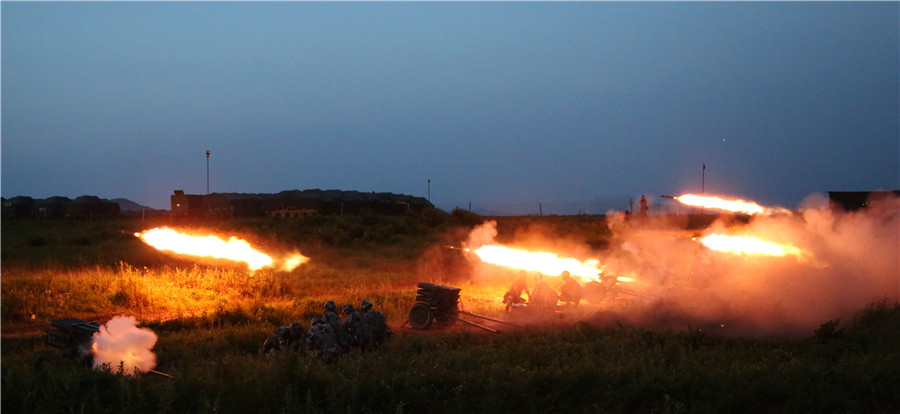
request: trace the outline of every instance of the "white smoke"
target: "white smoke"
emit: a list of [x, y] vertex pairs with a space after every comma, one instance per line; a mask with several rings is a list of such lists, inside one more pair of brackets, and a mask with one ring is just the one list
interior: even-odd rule
[[[627, 307], [615, 302], [603, 303], [593, 317], [599, 321], [649, 327], [715, 329], [725, 334], [746, 335], [809, 335], [821, 324], [838, 318], [848, 322], [853, 314], [877, 301], [900, 301], [900, 197], [870, 203], [868, 208], [854, 212], [835, 211], [825, 207], [821, 197], [810, 197], [798, 213], [758, 216], [743, 222], [724, 215], [699, 233], [703, 235], [714, 233], [753, 237], [781, 244], [789, 244], [806, 251], [806, 255], [780, 257], [736, 254], [708, 249], [692, 234], [683, 230], [683, 223], [665, 218], [630, 219], [611, 213], [607, 216], [607, 224], [612, 232], [609, 249], [593, 252], [607, 272], [632, 277], [636, 282], [621, 285], [641, 295]], [[474, 230], [470, 241], [482, 241], [494, 227], [488, 223]], [[558, 241], [548, 240], [548, 245], [559, 245]], [[564, 257], [568, 252], [554, 251]]]
[[612, 228], [625, 236], [620, 247], [611, 251], [603, 262], [612, 268], [634, 272], [658, 300], [650, 306], [622, 316], [637, 323], [654, 323], [664, 320], [696, 325], [724, 326], [726, 332], [742, 334], [775, 334], [810, 333], [819, 325], [830, 320], [848, 318], [871, 303], [881, 300], [898, 301], [900, 285], [900, 199], [894, 198], [859, 211], [847, 213], [824, 208], [807, 208], [798, 213], [756, 217], [743, 225], [732, 225], [721, 218], [703, 232], [749, 236], [781, 244], [790, 244], [810, 253], [805, 256], [770, 257], [717, 252], [704, 248], [688, 238], [640, 236], [626, 223], [618, 223]]
[[490, 220], [492, 221], [487, 221], [481, 225], [475, 227], [469, 234], [467, 240], [462, 243], [463, 248], [477, 248], [481, 246], [494, 243], [493, 242], [498, 233], [496, 228], [497, 224], [496, 221]]
[[93, 367], [99, 367], [106, 364], [114, 371], [130, 375], [136, 371], [147, 372], [156, 367], [156, 355], [151, 351], [158, 339], [156, 334], [149, 329], [137, 327], [135, 317], [120, 315], [113, 318], [104, 325], [100, 326], [99, 332], [94, 333], [92, 348], [94, 355]]

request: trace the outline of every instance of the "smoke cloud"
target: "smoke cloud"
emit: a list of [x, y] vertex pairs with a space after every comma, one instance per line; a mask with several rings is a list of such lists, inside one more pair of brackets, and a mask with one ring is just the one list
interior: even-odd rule
[[130, 316], [119, 316], [113, 317], [106, 325], [101, 325], [100, 330], [94, 334], [92, 348], [94, 355], [93, 365], [97, 368], [107, 363], [113, 371], [120, 371], [125, 374], [130, 375], [136, 371], [147, 372], [156, 367], [156, 356], [152, 349], [157, 341], [157, 335], [149, 329], [137, 327], [135, 318]]
[[[724, 214], [698, 235], [683, 230], [681, 223], [666, 217], [627, 218], [610, 212], [606, 221], [612, 233], [609, 248], [592, 252], [608, 273], [630, 277], [635, 281], [620, 285], [635, 294], [626, 300], [600, 302], [584, 319], [598, 323], [622, 324], [648, 328], [701, 329], [729, 335], [809, 335], [823, 323], [838, 319], [848, 321], [857, 312], [878, 301], [900, 301], [900, 198], [895, 197], [871, 202], [868, 208], [853, 212], [831, 210], [821, 196], [812, 196], [794, 213], [757, 216], [741, 221]], [[792, 245], [804, 251], [803, 255], [773, 256], [742, 254], [710, 250], [698, 238], [712, 233], [752, 237], [776, 243]], [[466, 245], [487, 244], [496, 234], [495, 225], [489, 222], [472, 231]], [[516, 234], [533, 245], [537, 236]], [[546, 246], [560, 246], [558, 240], [546, 240]], [[567, 252], [553, 251], [565, 257]], [[485, 266], [472, 266], [477, 271]]]
[[496, 227], [496, 221], [488, 221], [476, 227], [469, 233], [467, 240], [463, 242], [463, 248], [477, 248], [483, 245], [494, 243], [494, 240], [498, 233]]

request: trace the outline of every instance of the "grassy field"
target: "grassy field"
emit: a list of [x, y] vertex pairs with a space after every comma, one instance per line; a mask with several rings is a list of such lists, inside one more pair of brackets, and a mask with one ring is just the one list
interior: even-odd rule
[[[459, 325], [440, 331], [419, 331], [401, 326], [414, 299], [417, 281], [443, 283], [462, 288], [464, 308], [483, 315], [503, 316], [500, 293], [506, 285], [488, 286], [467, 279], [470, 265], [460, 253], [440, 246], [458, 245], [483, 218], [461, 211], [430, 211], [413, 216], [316, 216], [297, 219], [261, 219], [198, 223], [144, 222], [3, 221], [2, 226], [2, 400], [2, 412], [180, 413], [315, 412], [831, 412], [900, 412], [900, 307], [893, 303], [874, 303], [851, 321], [828, 321], [804, 338], [788, 340], [724, 338], [698, 331], [657, 331], [631, 327], [605, 328], [568, 320], [495, 334]], [[42, 333], [53, 318], [76, 317], [103, 322], [118, 314], [130, 315], [157, 334], [158, 369], [173, 378], [150, 374], [131, 376], [69, 364], [53, 370], [35, 370], [30, 365], [34, 353], [48, 348]], [[326, 300], [356, 304], [367, 298], [387, 315], [396, 335], [380, 349], [370, 353], [353, 352], [331, 366], [303, 354], [263, 356], [260, 345], [276, 327], [300, 320], [307, 328]], [[292, 272], [263, 270], [252, 273], [238, 265], [173, 257], [145, 246], [132, 233], [164, 224], [240, 237], [269, 252], [298, 250], [312, 260]], [[602, 249], [610, 235], [602, 216], [498, 218], [498, 241], [509, 240], [522, 227], [538, 226], [553, 235]]]

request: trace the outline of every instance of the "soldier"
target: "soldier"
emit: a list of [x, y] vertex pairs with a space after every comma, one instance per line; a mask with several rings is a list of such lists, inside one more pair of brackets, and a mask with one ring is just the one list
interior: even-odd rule
[[349, 351], [349, 340], [347, 333], [342, 324], [340, 318], [336, 312], [336, 305], [334, 301], [327, 301], [324, 305], [324, 319], [332, 328], [335, 333], [338, 345], [346, 352]]
[[275, 330], [275, 332], [267, 338], [263, 345], [263, 350], [266, 355], [274, 355], [284, 350], [288, 349], [288, 345], [291, 335], [291, 329], [287, 326], [281, 326]]
[[302, 325], [298, 322], [294, 322], [289, 326], [282, 326], [276, 329], [275, 333], [267, 338], [263, 345], [264, 352], [269, 355], [274, 355], [281, 351], [298, 351], [302, 348], [302, 344], [304, 339], [304, 331]]
[[533, 294], [531, 298], [531, 302], [534, 306], [548, 310], [550, 310], [556, 307], [558, 300], [558, 295], [543, 279], [539, 273], [535, 286], [533, 290]]
[[309, 329], [307, 337], [307, 350], [317, 355], [323, 361], [327, 363], [333, 363], [340, 359], [343, 352], [342, 348], [338, 345], [335, 334], [330, 324], [324, 321], [323, 317], [317, 316], [312, 319], [312, 327]]
[[559, 299], [568, 304], [573, 304], [578, 307], [583, 293], [581, 284], [576, 280], [571, 277], [569, 271], [563, 271], [562, 274], [563, 283], [560, 288], [560, 294]]
[[348, 334], [350, 345], [358, 347], [365, 353], [371, 341], [371, 334], [367, 318], [354, 309], [352, 305], [348, 304], [343, 307], [342, 312], [344, 316], [344, 326]]
[[519, 274], [513, 282], [513, 283], [509, 290], [504, 294], [503, 302], [506, 306], [507, 312], [513, 305], [526, 302], [526, 299], [521, 296], [523, 292], [528, 295], [531, 296], [527, 288], [526, 273], [523, 269]]
[[287, 348], [291, 351], [299, 351], [302, 349], [305, 338], [305, 334], [303, 326], [300, 322], [293, 322], [290, 328], [291, 340]]
[[372, 345], [377, 348], [392, 335], [392, 331], [386, 322], [385, 316], [379, 311], [372, 309], [372, 303], [368, 300], [362, 300], [360, 308], [368, 323], [371, 334]]
[[618, 283], [618, 276], [611, 274], [605, 274], [601, 273], [599, 276], [603, 290], [603, 295], [606, 296], [615, 297], [617, 292], [616, 287]]

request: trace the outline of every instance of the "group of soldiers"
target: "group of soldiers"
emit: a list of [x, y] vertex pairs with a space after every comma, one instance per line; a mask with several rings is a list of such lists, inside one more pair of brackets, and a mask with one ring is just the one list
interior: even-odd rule
[[[591, 292], [586, 292], [584, 286], [570, 275], [569, 271], [563, 271], [560, 276], [563, 281], [561, 285], [559, 294], [544, 280], [542, 275], [538, 274], [534, 288], [531, 292], [528, 291], [525, 271], [521, 271], [508, 291], [504, 295], [503, 301], [508, 312], [511, 307], [526, 303], [530, 306], [540, 309], [550, 310], [555, 309], [560, 301], [568, 305], [578, 306], [587, 293], [592, 293], [596, 296], [598, 286], [601, 294], [616, 286], [616, 276], [599, 274], [600, 282], [589, 282], [588, 287]], [[528, 301], [522, 294], [528, 295]]]
[[310, 329], [304, 333], [302, 323], [294, 322], [289, 326], [281, 326], [264, 342], [263, 349], [266, 354], [273, 354], [279, 351], [300, 351], [304, 349], [328, 363], [336, 362], [343, 354], [350, 352], [354, 346], [364, 352], [377, 347], [390, 338], [392, 332], [386, 321], [385, 316], [379, 311], [374, 309], [370, 300], [362, 300], [359, 311], [349, 304], [342, 306], [343, 321], [337, 312], [337, 304], [333, 301], [327, 301], [323, 307], [323, 315], [313, 317]]

